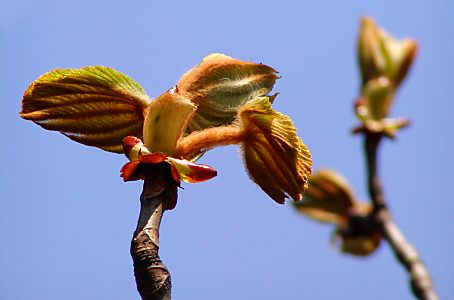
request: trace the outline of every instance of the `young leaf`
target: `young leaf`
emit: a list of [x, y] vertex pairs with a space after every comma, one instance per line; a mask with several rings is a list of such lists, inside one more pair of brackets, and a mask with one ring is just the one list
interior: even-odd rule
[[364, 84], [371, 79], [384, 76], [391, 80], [396, 89], [406, 75], [416, 55], [417, 49], [417, 45], [415, 41], [411, 39], [398, 40], [376, 25], [373, 19], [368, 17], [361, 18], [361, 25], [358, 40], [358, 54], [363, 83]]
[[342, 252], [357, 256], [366, 256], [373, 253], [379, 247], [381, 240], [381, 236], [379, 232], [373, 232], [368, 235], [360, 236], [353, 236], [343, 235], [338, 232], [338, 237], [340, 238], [339, 245]]
[[307, 185], [307, 180], [311, 172], [312, 160], [309, 152], [307, 148], [296, 134], [296, 130], [289, 117], [273, 110], [268, 97], [262, 97], [245, 104], [239, 111], [239, 116], [242, 127], [245, 132], [245, 138], [242, 146], [246, 168], [252, 180], [258, 184], [268, 195], [278, 203], [284, 203], [288, 195], [295, 200], [300, 200], [303, 192]]
[[79, 69], [55, 69], [41, 76], [28, 87], [23, 95], [21, 117], [32, 121], [46, 129], [59, 131], [71, 139], [86, 145], [98, 147], [104, 150], [118, 153], [122, 153], [122, 140], [125, 136], [132, 135], [141, 137], [145, 110], [151, 101], [139, 84], [129, 77], [109, 67], [97, 66], [90, 66]]
[[375, 120], [381, 120], [387, 117], [389, 113], [394, 99], [394, 95], [395, 91], [393, 86], [390, 82], [386, 77], [380, 77], [373, 79], [369, 80], [364, 86], [362, 92], [362, 97], [364, 104], [363, 110], [364, 114], [360, 116], [362, 120], [366, 120], [370, 119]]
[[173, 88], [157, 97], [150, 105], [146, 116], [143, 131], [144, 143], [150, 152], [162, 152], [169, 156], [173, 155], [179, 138], [181, 137], [189, 122], [192, 118], [197, 108], [197, 106], [180, 94]]
[[277, 78], [276, 71], [271, 67], [261, 64], [250, 62], [244, 62], [222, 54], [212, 54], [205, 57], [200, 64], [183, 75], [177, 85], [179, 93], [199, 105], [197, 111], [193, 119], [187, 128], [190, 132], [216, 126], [227, 124], [233, 121], [237, 113], [238, 108], [248, 101], [265, 95], [271, 91]]
[[339, 224], [345, 223], [348, 217], [349, 210], [354, 207], [357, 201], [354, 196], [351, 188], [347, 181], [339, 174], [332, 170], [325, 169], [317, 171], [309, 178], [308, 187], [305, 192], [302, 200], [294, 204], [297, 210], [318, 221]]

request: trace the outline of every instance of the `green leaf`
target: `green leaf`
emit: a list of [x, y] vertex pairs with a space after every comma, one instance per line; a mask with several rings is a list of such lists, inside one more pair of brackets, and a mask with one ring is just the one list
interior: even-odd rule
[[243, 129], [245, 133], [243, 144], [244, 159], [246, 168], [252, 180], [258, 184], [270, 197], [278, 203], [284, 203], [287, 195], [291, 197], [295, 200], [300, 200], [303, 192], [307, 185], [307, 180], [311, 172], [312, 160], [308, 149], [297, 135], [294, 125], [289, 117], [273, 110], [268, 97], [262, 97], [245, 104], [239, 111], [239, 118]]
[[224, 125], [233, 121], [239, 108], [248, 101], [265, 95], [271, 91], [277, 78], [276, 71], [271, 67], [261, 64], [250, 62], [244, 62], [222, 54], [212, 54], [205, 57], [200, 64], [183, 75], [177, 85], [178, 92], [198, 105], [197, 112], [187, 128], [190, 132], [216, 126]]
[[122, 140], [125, 136], [132, 135], [141, 137], [145, 110], [151, 101], [139, 84], [129, 77], [109, 67], [97, 66], [89, 66], [79, 69], [55, 69], [41, 76], [28, 87], [23, 95], [21, 117], [32, 121], [46, 129], [59, 131], [71, 139], [83, 144], [100, 148], [104, 150], [118, 153], [122, 153]]

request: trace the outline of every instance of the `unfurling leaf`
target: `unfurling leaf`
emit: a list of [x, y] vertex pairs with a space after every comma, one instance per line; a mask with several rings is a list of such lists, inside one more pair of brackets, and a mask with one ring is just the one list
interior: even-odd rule
[[339, 174], [332, 170], [324, 169], [326, 170], [319, 170], [309, 177], [308, 186], [305, 192], [302, 200], [294, 204], [297, 210], [318, 221], [339, 224], [345, 224], [347, 221], [350, 209], [356, 205], [356, 199], [350, 186], [346, 180]]
[[361, 100], [356, 105], [356, 110], [358, 118], [363, 121], [371, 120], [375, 120], [379, 121], [387, 117], [391, 108], [394, 97], [395, 92], [394, 87], [389, 80], [385, 77], [380, 77], [373, 79], [369, 80], [364, 86], [362, 91]]
[[296, 134], [296, 130], [289, 117], [273, 110], [268, 97], [262, 97], [245, 104], [239, 111], [239, 117], [245, 136], [242, 146], [246, 168], [252, 180], [258, 184], [272, 199], [279, 203], [284, 203], [288, 195], [295, 200], [300, 200], [303, 192], [307, 184], [307, 180], [311, 172], [312, 160], [309, 151]]
[[224, 125], [230, 123], [234, 120], [238, 110], [243, 104], [258, 97], [264, 96], [271, 91], [277, 78], [276, 71], [271, 67], [261, 64], [250, 62], [244, 62], [222, 54], [212, 54], [205, 57], [200, 64], [183, 75], [177, 85], [179, 93], [192, 101], [198, 105], [197, 111], [193, 119], [189, 124], [188, 129], [190, 132], [204, 129], [210, 127]]
[[381, 241], [381, 234], [377, 231], [365, 236], [340, 236], [340, 250], [344, 253], [346, 253], [357, 256], [366, 256], [373, 253], [379, 246]]
[[397, 88], [407, 73], [416, 55], [417, 45], [415, 41], [411, 39], [397, 40], [375, 24], [374, 20], [368, 17], [361, 19], [361, 26], [358, 41], [359, 62], [362, 75], [362, 83], [364, 84], [371, 79], [383, 76], [387, 77], [393, 84]]
[[150, 152], [162, 152], [170, 156], [174, 154], [175, 148], [178, 140], [182, 135], [197, 108], [197, 106], [178, 92], [175, 87], [157, 97], [149, 106], [145, 119], [143, 130], [144, 143]]
[[118, 153], [122, 153], [122, 139], [129, 135], [142, 136], [144, 113], [150, 101], [144, 90], [131, 78], [109, 67], [97, 66], [91, 66], [78, 69], [55, 69], [41, 76], [30, 85], [23, 95], [21, 117], [34, 122], [46, 129], [59, 131], [71, 139], [86, 145], [98, 147], [104, 150]]
[[398, 87], [405, 77], [414, 60], [417, 49], [417, 45], [415, 41], [410, 39], [406, 39], [399, 41], [377, 26], [371, 18], [366, 17], [361, 19], [361, 25], [358, 40], [358, 56], [362, 79], [361, 96], [355, 103], [355, 108], [357, 116], [363, 124], [352, 131], [356, 133], [364, 132], [372, 134], [380, 134], [388, 137], [393, 138], [397, 130], [406, 126], [409, 124], [408, 120], [398, 119], [388, 119], [388, 115], [394, 100], [395, 93]]
[[347, 181], [338, 173], [332, 170], [325, 169], [317, 171], [309, 178], [308, 187], [305, 192], [302, 200], [294, 204], [296, 210], [303, 213], [314, 220], [328, 223], [332, 223], [336, 225], [335, 234], [335, 240], [342, 252], [360, 256], [365, 256], [374, 252], [380, 244], [381, 236], [380, 231], [371, 213], [372, 209], [371, 203], [358, 202], [355, 197], [351, 188]]
[[380, 229], [371, 213], [373, 207], [368, 203], [356, 203], [355, 206], [350, 209], [348, 215], [348, 221], [345, 225], [338, 225], [335, 235], [339, 247], [342, 252], [357, 256], [366, 256], [374, 252], [379, 247], [382, 236]]

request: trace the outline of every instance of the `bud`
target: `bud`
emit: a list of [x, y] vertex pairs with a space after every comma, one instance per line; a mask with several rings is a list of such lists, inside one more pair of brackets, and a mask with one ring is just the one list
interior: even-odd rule
[[181, 95], [189, 99], [198, 105], [197, 112], [187, 128], [190, 132], [207, 128], [231, 123], [234, 119], [239, 108], [248, 101], [266, 95], [271, 91], [277, 78], [276, 71], [271, 67], [261, 64], [241, 61], [219, 53], [207, 55], [200, 64], [183, 75], [177, 85], [178, 90]]
[[307, 148], [296, 134], [296, 130], [289, 117], [273, 110], [268, 97], [262, 97], [245, 104], [238, 113], [240, 122], [244, 132], [244, 139], [242, 145], [243, 155], [246, 168], [252, 180], [256, 183], [275, 201], [282, 204], [288, 196], [297, 201], [301, 199], [303, 191], [307, 186], [307, 180], [311, 172], [312, 160], [309, 152]]
[[368, 236], [359, 236], [355, 237], [345, 236], [340, 236], [341, 238], [340, 250], [344, 253], [346, 253], [357, 256], [366, 256], [373, 253], [379, 246], [381, 240], [381, 236], [378, 231], [373, 233]]
[[362, 85], [366, 84], [369, 80], [383, 76], [388, 78], [396, 88], [397, 88], [407, 73], [416, 55], [417, 45], [415, 41], [411, 39], [398, 40], [376, 25], [373, 19], [364, 16], [361, 20], [361, 24], [358, 41], [358, 46], [359, 62], [362, 75]]
[[380, 120], [385, 118], [388, 116], [394, 97], [394, 89], [392, 85], [389, 80], [385, 77], [379, 77], [369, 80], [364, 86], [362, 92], [362, 97], [363, 101], [357, 104], [356, 109], [358, 117], [362, 120]]
[[318, 221], [339, 224], [347, 224], [348, 214], [351, 208], [357, 203], [352, 189], [346, 180], [338, 173], [332, 170], [326, 169], [316, 171], [308, 180], [308, 187], [305, 192], [301, 201], [294, 203], [295, 207], [297, 210]]
[[371, 205], [368, 203], [362, 203], [357, 201], [349, 184], [340, 174], [332, 170], [318, 170], [309, 178], [308, 187], [303, 196], [303, 200], [295, 203], [294, 205], [296, 209], [314, 220], [329, 223], [336, 224], [335, 237], [342, 252], [354, 255], [364, 256], [373, 252], [378, 246], [381, 239], [381, 235], [371, 214]]
[[336, 236], [339, 242], [339, 247], [342, 252], [357, 256], [366, 256], [374, 252], [379, 247], [382, 236], [378, 226], [373, 217], [371, 217], [371, 205], [364, 203], [356, 206], [349, 211], [348, 222], [345, 226], [338, 226], [336, 232]]
[[391, 138], [393, 138], [397, 130], [406, 126], [409, 124], [408, 120], [402, 119], [388, 119], [391, 107], [393, 103], [396, 90], [406, 75], [415, 57], [417, 49], [417, 45], [415, 41], [410, 39], [406, 39], [399, 41], [377, 26], [371, 18], [365, 17], [361, 19], [361, 26], [358, 41], [358, 55], [362, 78], [362, 89], [360, 98], [355, 104], [355, 108], [357, 116], [362, 122], [362, 126], [354, 129], [354, 133], [365, 132], [377, 134], [383, 134]]
[[394, 138], [396, 131], [409, 125], [409, 121], [404, 118], [387, 118], [393, 102], [395, 90], [390, 81], [385, 77], [379, 77], [370, 80], [364, 85], [361, 98], [358, 99], [355, 104], [355, 109], [358, 119], [363, 123], [362, 127], [357, 128], [354, 132], [366, 131], [370, 133], [384, 134], [390, 138]]

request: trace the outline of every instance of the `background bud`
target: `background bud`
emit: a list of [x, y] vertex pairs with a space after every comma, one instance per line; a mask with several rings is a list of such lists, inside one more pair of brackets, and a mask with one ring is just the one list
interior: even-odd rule
[[369, 80], [364, 86], [362, 92], [362, 101], [356, 107], [357, 116], [363, 121], [368, 120], [380, 120], [385, 118], [388, 116], [394, 97], [394, 89], [392, 85], [389, 80], [385, 77], [379, 77], [374, 79]]
[[346, 224], [349, 210], [356, 204], [355, 197], [351, 188], [347, 181], [338, 173], [333, 170], [325, 169], [316, 171], [308, 180], [308, 187], [303, 196], [303, 200], [302, 200], [293, 204], [297, 210], [318, 221], [339, 224]]
[[377, 26], [372, 18], [366, 17], [361, 18], [361, 24], [358, 41], [358, 46], [359, 62], [362, 75], [362, 81], [363, 85], [373, 78], [384, 76], [388, 78], [396, 88], [405, 77], [416, 55], [417, 45], [414, 40], [408, 39], [398, 40], [390, 35], [385, 31]]
[[335, 237], [335, 241], [337, 241], [342, 252], [354, 255], [364, 256], [373, 252], [379, 245], [381, 238], [380, 233], [371, 215], [371, 204], [357, 201], [349, 184], [340, 174], [332, 170], [324, 169], [316, 172], [309, 178], [308, 187], [305, 192], [301, 201], [294, 203], [296, 210], [317, 221], [336, 224]]
[[381, 236], [378, 231], [374, 232], [367, 236], [357, 236], [339, 235], [341, 240], [340, 241], [340, 250], [344, 253], [346, 253], [357, 256], [366, 256], [373, 253], [379, 246], [381, 240]]
[[343, 226], [338, 226], [336, 233], [339, 243], [340, 250], [344, 253], [346, 253], [357, 256], [366, 256], [374, 252], [380, 244], [382, 237], [378, 226], [371, 214], [372, 206], [368, 203], [358, 204], [349, 211], [347, 224]]

